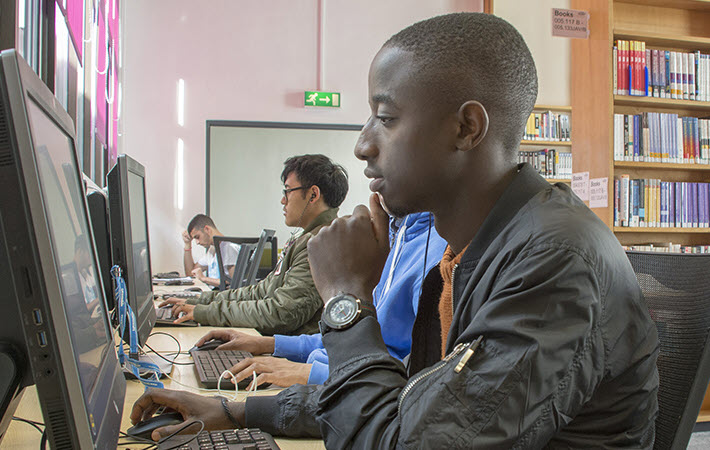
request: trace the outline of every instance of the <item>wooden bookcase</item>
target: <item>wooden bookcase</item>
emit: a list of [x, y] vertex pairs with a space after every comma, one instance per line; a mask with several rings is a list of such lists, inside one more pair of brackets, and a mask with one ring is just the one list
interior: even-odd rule
[[[611, 227], [621, 243], [627, 245], [654, 242], [673, 242], [687, 245], [710, 244], [710, 228], [635, 228], [613, 227], [614, 197], [614, 175], [629, 174], [632, 178], [659, 178], [665, 181], [677, 181], [710, 182], [710, 165], [674, 164], [613, 161], [613, 114], [637, 114], [647, 111], [679, 114], [681, 116], [710, 117], [710, 102], [613, 95], [613, 72], [612, 49], [616, 39], [645, 41], [648, 48], [689, 52], [699, 50], [703, 53], [710, 53], [710, 0], [571, 0], [570, 8], [589, 12], [590, 37], [586, 39], [571, 39], [571, 104], [577, 115], [572, 124], [572, 134], [575, 140], [573, 164], [573, 172], [589, 171], [591, 178], [608, 177], [609, 207], [593, 209], [606, 224]], [[698, 421], [710, 421], [710, 390], [705, 397]]]
[[[568, 141], [558, 141], [528, 140], [522, 139], [520, 147], [520, 151], [530, 151], [539, 150], [542, 148], [554, 148], [560, 152], [571, 152], [572, 146], [572, 140]], [[572, 122], [572, 110], [571, 106], [556, 106], [541, 104], [536, 104], [533, 110], [534, 113], [538, 113], [550, 111], [557, 113], [567, 113], [570, 117], [570, 122]], [[571, 178], [545, 178], [551, 183], [562, 182], [567, 183], [571, 183]]]

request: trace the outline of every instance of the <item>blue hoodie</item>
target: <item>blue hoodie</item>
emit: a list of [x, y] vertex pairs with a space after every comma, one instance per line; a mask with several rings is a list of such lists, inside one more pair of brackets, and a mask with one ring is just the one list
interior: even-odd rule
[[[380, 281], [374, 291], [374, 302], [377, 312], [377, 318], [382, 327], [383, 339], [390, 353], [401, 360], [411, 352], [411, 333], [417, 310], [423, 276], [431, 270], [441, 259], [447, 244], [437, 233], [433, 225], [433, 218], [430, 213], [415, 213], [405, 217], [391, 236], [393, 241]], [[323, 346], [320, 334], [294, 336], [275, 335], [275, 345], [274, 356], [284, 357], [292, 361], [313, 364], [307, 384], [322, 384], [328, 377], [328, 356]], [[426, 250], [426, 269], [423, 267]]]

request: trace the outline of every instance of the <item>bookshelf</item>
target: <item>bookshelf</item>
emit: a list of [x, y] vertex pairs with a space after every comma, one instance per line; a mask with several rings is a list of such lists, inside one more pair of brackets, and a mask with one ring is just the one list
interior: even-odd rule
[[[569, 8], [587, 11], [590, 15], [589, 23], [590, 35], [588, 39], [571, 39], [571, 106], [578, 114], [572, 124], [572, 134], [575, 138], [573, 172], [589, 171], [591, 178], [608, 177], [609, 205], [605, 208], [592, 209], [613, 231], [622, 244], [631, 245], [652, 242], [672, 242], [684, 245], [710, 244], [710, 228], [676, 228], [614, 227], [614, 177], [626, 173], [632, 178], [650, 178], [681, 182], [710, 182], [710, 165], [619, 161], [614, 161], [614, 114], [636, 115], [645, 112], [669, 113], [687, 117], [710, 118], [710, 102], [618, 95], [613, 94], [614, 68], [612, 49], [616, 39], [644, 41], [647, 48], [673, 51], [710, 53], [710, 0], [571, 0]], [[710, 421], [710, 391], [703, 401], [698, 421]]]
[[[536, 151], [545, 148], [552, 148], [561, 153], [571, 153], [572, 148], [572, 144], [571, 140], [567, 141], [559, 140], [521, 139], [521, 151]], [[540, 104], [536, 104], [532, 113], [542, 113], [551, 112], [559, 114], [566, 114], [571, 119], [571, 114], [572, 110], [571, 106], [564, 106]], [[563, 182], [564, 183], [571, 183], [571, 178], [561, 177], [544, 177], [551, 183]]]

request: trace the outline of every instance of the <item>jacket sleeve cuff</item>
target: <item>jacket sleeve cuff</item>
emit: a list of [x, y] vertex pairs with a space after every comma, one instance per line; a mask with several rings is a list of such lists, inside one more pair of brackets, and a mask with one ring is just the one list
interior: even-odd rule
[[[354, 358], [367, 354], [383, 353], [389, 355], [389, 353], [383, 341], [379, 324], [374, 317], [366, 317], [350, 328], [342, 331], [334, 330], [329, 332], [323, 336], [323, 342], [329, 356], [329, 364], [331, 369], [335, 368], [345, 363]], [[358, 345], [352, 345], [355, 341]]]
[[200, 296], [186, 299], [186, 304], [208, 304], [213, 300], [215, 293], [211, 291], [207, 291], [209, 292], [203, 292]]
[[309, 376], [308, 380], [308, 384], [323, 384], [329, 375], [329, 368], [328, 364], [323, 363], [319, 361], [313, 361], [311, 370]]
[[201, 324], [208, 324], [209, 320], [208, 319], [208, 311], [209, 307], [206, 305], [201, 305], [197, 304], [193, 311], [194, 320]]
[[268, 433], [274, 435], [280, 435], [281, 431], [279, 425], [280, 408], [277, 396], [254, 396], [246, 398], [245, 407], [245, 424], [247, 428], [259, 428]]
[[275, 335], [275, 347], [272, 355], [285, 358], [291, 361], [305, 363], [310, 353], [315, 349], [322, 346], [319, 333], [314, 335], [287, 336], [281, 335]]

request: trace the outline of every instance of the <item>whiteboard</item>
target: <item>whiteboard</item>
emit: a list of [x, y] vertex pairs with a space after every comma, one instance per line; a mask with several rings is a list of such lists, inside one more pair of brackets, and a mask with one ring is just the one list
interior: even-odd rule
[[361, 125], [332, 125], [254, 122], [207, 121], [207, 214], [211, 216], [219, 230], [226, 235], [244, 237], [258, 236], [263, 228], [275, 229], [279, 247], [283, 245], [293, 232], [301, 230], [287, 227], [284, 223], [281, 201], [283, 185], [280, 178], [284, 161], [290, 156], [319, 153], [324, 154], [346, 169], [349, 179], [349, 192], [340, 208], [339, 215], [350, 214], [357, 204], [367, 204], [370, 193], [368, 179], [362, 174], [367, 164], [354, 156], [353, 150], [360, 133]]

